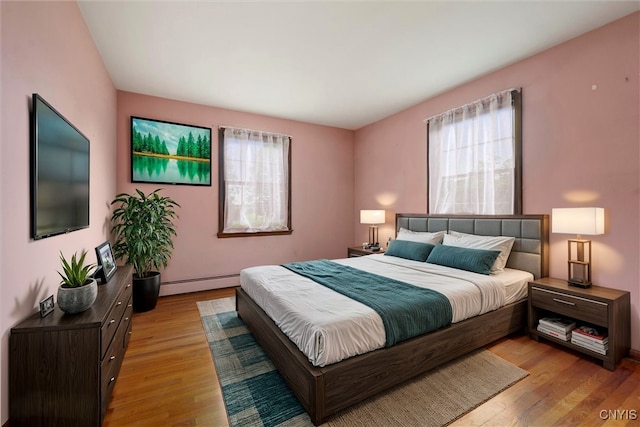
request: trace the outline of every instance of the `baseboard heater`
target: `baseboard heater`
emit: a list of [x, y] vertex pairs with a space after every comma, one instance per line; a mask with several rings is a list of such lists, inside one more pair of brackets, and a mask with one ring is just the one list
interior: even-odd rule
[[240, 276], [240, 273], [235, 273], [233, 274], [220, 275], [214, 276], [210, 276], [198, 278], [184, 279], [170, 281], [162, 282], [162, 285], [180, 284], [198, 282], [214, 280], [226, 279], [231, 278], [235, 278]]

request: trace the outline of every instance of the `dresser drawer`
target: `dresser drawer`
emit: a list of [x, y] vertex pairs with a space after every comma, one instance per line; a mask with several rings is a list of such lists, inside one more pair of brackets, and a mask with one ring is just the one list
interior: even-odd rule
[[133, 312], [132, 303], [132, 298], [130, 298], [127, 304], [122, 322], [120, 327], [124, 330], [123, 345], [125, 349], [128, 345], [129, 339], [131, 335], [132, 331], [132, 316]]
[[130, 325], [130, 322], [125, 322], [124, 317], [118, 326], [114, 337], [101, 363], [101, 416], [104, 417], [105, 412], [118, 376], [122, 362], [124, 358], [126, 349], [123, 345], [127, 329]]
[[577, 296], [536, 286], [532, 286], [530, 295], [533, 304], [537, 307], [574, 318], [578, 318], [586, 322], [601, 326], [608, 327], [608, 314], [609, 304], [595, 300]]
[[124, 329], [119, 329], [114, 340], [109, 347], [105, 356], [101, 363], [101, 384], [103, 392], [109, 384], [114, 383], [118, 373], [124, 354], [124, 348], [122, 345], [124, 337]]
[[132, 291], [131, 283], [129, 282], [124, 287], [118, 296], [114, 305], [109, 313], [105, 322], [101, 328], [101, 342], [102, 356], [104, 357], [109, 346], [117, 330], [121, 320], [127, 307], [127, 303], [131, 301]]

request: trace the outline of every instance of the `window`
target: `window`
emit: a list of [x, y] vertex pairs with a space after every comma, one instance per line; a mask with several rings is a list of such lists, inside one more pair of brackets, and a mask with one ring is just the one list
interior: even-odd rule
[[290, 148], [291, 140], [289, 136], [257, 131], [227, 127], [219, 129], [219, 237], [231, 237], [282, 234], [291, 234], [291, 205], [290, 176], [291, 157]]
[[451, 110], [427, 120], [428, 168], [428, 212], [438, 214], [522, 214], [522, 166], [521, 95], [520, 90], [509, 90], [494, 94], [470, 104]]

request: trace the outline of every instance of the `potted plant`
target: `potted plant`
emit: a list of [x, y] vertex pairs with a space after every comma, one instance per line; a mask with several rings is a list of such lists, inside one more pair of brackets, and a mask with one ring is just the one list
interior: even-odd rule
[[73, 254], [69, 262], [60, 251], [60, 256], [63, 272], [58, 272], [62, 280], [61, 280], [57, 295], [58, 306], [66, 313], [73, 314], [82, 312], [88, 309], [95, 302], [97, 295], [97, 282], [92, 276], [92, 272], [95, 268], [95, 264], [85, 264], [86, 251], [83, 251], [78, 259], [77, 252]]
[[173, 247], [172, 237], [177, 235], [173, 221], [177, 218], [174, 208], [181, 206], [170, 198], [158, 195], [160, 188], [146, 195], [137, 188], [135, 194], [119, 193], [110, 204], [116, 205], [111, 218], [115, 242], [113, 246], [114, 256], [123, 260], [134, 268], [133, 283], [133, 307], [136, 312], [143, 312], [153, 309], [156, 305], [161, 283], [159, 269], [167, 266]]

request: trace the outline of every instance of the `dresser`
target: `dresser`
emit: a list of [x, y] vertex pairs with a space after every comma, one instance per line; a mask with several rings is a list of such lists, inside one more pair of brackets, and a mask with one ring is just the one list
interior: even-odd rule
[[65, 314], [56, 306], [54, 311], [42, 319], [37, 312], [11, 329], [9, 352], [10, 376], [9, 383], [10, 427], [33, 426], [76, 426], [80, 427], [101, 426], [122, 362], [132, 329], [132, 266], [121, 266], [107, 283], [99, 285], [97, 298], [92, 307], [82, 313], [71, 315]]

